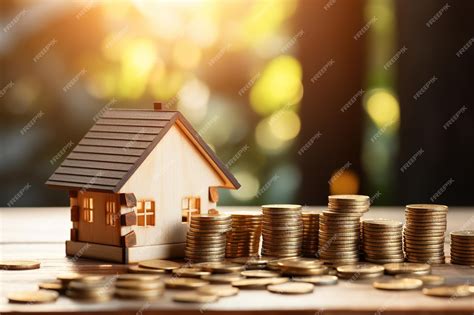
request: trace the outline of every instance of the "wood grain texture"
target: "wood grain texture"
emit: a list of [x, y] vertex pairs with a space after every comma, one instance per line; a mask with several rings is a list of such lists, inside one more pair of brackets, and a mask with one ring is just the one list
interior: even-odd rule
[[120, 224], [122, 227], [125, 226], [129, 226], [136, 225], [137, 223], [137, 217], [135, 212], [129, 212], [125, 214], [122, 214], [120, 217]]
[[121, 242], [122, 246], [128, 248], [137, 245], [137, 240], [136, 233], [133, 231], [132, 231], [127, 234], [121, 237]]
[[79, 206], [75, 205], [76, 206], [71, 206], [71, 221], [74, 222], [78, 222], [80, 217], [79, 208]]
[[[156, 301], [146, 302], [115, 299], [106, 303], [81, 303], [62, 297], [55, 303], [42, 305], [31, 305], [9, 304], [5, 297], [10, 292], [21, 290], [35, 290], [39, 282], [55, 279], [58, 274], [72, 272], [115, 275], [126, 272], [127, 265], [108, 263], [81, 258], [80, 254], [70, 258], [64, 256], [64, 241], [69, 238], [70, 229], [69, 216], [69, 208], [8, 208], [0, 209], [0, 247], [1, 259], [37, 260], [41, 262], [41, 268], [37, 270], [15, 271], [0, 270], [0, 312], [3, 314], [15, 312], [33, 312], [37, 314], [63, 314], [71, 312], [77, 314], [105, 314], [116, 313], [126, 315], [136, 315], [138, 311], [147, 314], [194, 314], [199, 315], [220, 312], [231, 315], [244, 314], [277, 314], [281, 315], [294, 314], [314, 315], [318, 314], [373, 314], [378, 312], [383, 315], [402, 314], [472, 314], [474, 310], [474, 301], [468, 298], [441, 299], [424, 296], [420, 291], [389, 292], [372, 289], [370, 281], [359, 282], [341, 281], [338, 285], [317, 287], [313, 293], [299, 296], [290, 296], [274, 294], [260, 290], [242, 290], [238, 296], [223, 298], [215, 304], [180, 304], [172, 302], [171, 297], [176, 291], [166, 290], [165, 295]], [[450, 283], [474, 282], [474, 267], [447, 265], [433, 266], [433, 273], [445, 275]], [[472, 229], [472, 208], [450, 208], [448, 215], [448, 232], [462, 228]], [[403, 207], [385, 208], [372, 207], [368, 213], [364, 214], [364, 218], [385, 218], [403, 221]], [[259, 207], [221, 207], [220, 212], [248, 211], [257, 210]], [[85, 249], [99, 255], [104, 251], [99, 246], [91, 245]], [[118, 260], [121, 254], [120, 248], [116, 246], [114, 254]], [[77, 243], [77, 251], [81, 250], [86, 244]], [[306, 207], [322, 211], [324, 207]]]
[[120, 193], [119, 196], [120, 205], [123, 206], [130, 208], [136, 207], [137, 203], [137, 201], [136, 197], [134, 193]]

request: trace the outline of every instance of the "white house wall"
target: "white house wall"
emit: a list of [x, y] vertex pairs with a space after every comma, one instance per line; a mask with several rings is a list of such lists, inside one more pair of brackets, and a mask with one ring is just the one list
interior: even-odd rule
[[167, 133], [121, 189], [120, 193], [134, 193], [138, 201], [143, 200], [155, 200], [155, 226], [142, 227], [132, 226], [137, 236], [137, 246], [161, 244], [167, 244], [184, 242], [187, 225], [181, 222], [181, 214], [182, 198], [188, 196], [201, 196], [201, 212], [206, 213], [208, 209], [215, 208], [215, 203], [209, 203], [208, 190], [209, 186], [223, 186], [223, 181], [205, 159], [197, 150], [191, 142], [175, 124]]

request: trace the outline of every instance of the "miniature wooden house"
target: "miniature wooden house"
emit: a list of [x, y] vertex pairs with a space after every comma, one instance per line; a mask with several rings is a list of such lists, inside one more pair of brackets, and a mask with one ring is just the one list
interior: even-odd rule
[[127, 263], [149, 259], [182, 257], [184, 252], [186, 232], [193, 213], [205, 213], [216, 206], [218, 199], [217, 188], [239, 189], [240, 185], [234, 177], [182, 115], [176, 111], [162, 111], [159, 104], [155, 104], [155, 110], [134, 110], [112, 109], [105, 111], [100, 118], [47, 181], [47, 185], [69, 190], [72, 222], [71, 240], [66, 242], [66, 252], [68, 256], [85, 257]]

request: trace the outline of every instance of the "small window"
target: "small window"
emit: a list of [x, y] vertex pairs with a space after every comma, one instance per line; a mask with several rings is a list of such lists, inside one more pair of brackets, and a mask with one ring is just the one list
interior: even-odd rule
[[154, 226], [155, 224], [155, 205], [154, 201], [139, 201], [137, 204], [137, 222], [138, 226]]
[[83, 201], [83, 218], [84, 222], [92, 223], [93, 221], [93, 198], [91, 198], [85, 197]]
[[190, 223], [190, 217], [195, 214], [199, 214], [200, 212], [200, 198], [198, 197], [186, 197], [182, 199], [182, 222], [185, 223]]
[[106, 204], [106, 225], [112, 226], [116, 226], [117, 215], [116, 214], [116, 203], [113, 201], [107, 201]]

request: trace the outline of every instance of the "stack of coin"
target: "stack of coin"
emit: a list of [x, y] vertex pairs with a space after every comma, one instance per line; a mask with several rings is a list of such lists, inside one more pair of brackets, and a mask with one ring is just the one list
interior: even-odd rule
[[258, 256], [260, 244], [260, 240], [262, 229], [262, 214], [254, 212], [234, 213], [231, 216], [231, 225], [232, 229], [227, 234], [226, 257], [231, 258], [255, 256]]
[[318, 249], [319, 227], [319, 213], [315, 211], [310, 211], [306, 210], [302, 211], [303, 231], [302, 251], [302, 255], [308, 257], [316, 257]]
[[439, 264], [445, 262], [444, 250], [445, 234], [447, 223], [447, 217], [448, 207], [443, 205], [427, 204], [414, 204], [406, 206], [405, 214], [406, 222], [403, 233], [404, 237], [404, 248], [407, 259], [410, 262], [430, 263]]
[[329, 270], [328, 267], [324, 266], [322, 261], [316, 259], [302, 258], [298, 258], [294, 259], [285, 259], [276, 261], [274, 269], [279, 271], [285, 276], [297, 277], [308, 276], [322, 275], [327, 274]]
[[464, 230], [464, 231], [451, 232], [451, 263], [465, 265], [474, 265], [474, 230]]
[[119, 297], [125, 299], [135, 299], [148, 300], [155, 299], [159, 297], [163, 294], [164, 290], [164, 284], [160, 280], [160, 275], [144, 274], [125, 274], [119, 275], [115, 284], [116, 290], [115, 294]]
[[190, 225], [187, 233], [185, 253], [185, 256], [188, 261], [197, 262], [221, 261], [225, 259], [226, 239], [226, 233], [230, 231], [231, 227], [231, 216], [222, 214], [201, 214], [192, 216]]
[[263, 226], [262, 233], [263, 237], [262, 254], [266, 256], [281, 257], [295, 257], [301, 255], [301, 251], [303, 232], [303, 225], [301, 217], [301, 205], [282, 205], [266, 205], [262, 206], [263, 216]]
[[114, 293], [114, 279], [97, 276], [93, 276], [91, 277], [85, 277], [78, 279], [70, 281], [67, 287], [66, 295], [74, 299], [83, 300], [91, 302], [103, 302], [107, 301], [111, 299]]
[[403, 262], [404, 258], [402, 240], [402, 230], [403, 226], [401, 222], [392, 220], [382, 219], [368, 219], [363, 221], [362, 234], [362, 248], [365, 260], [369, 262], [381, 264]]
[[328, 210], [323, 211], [319, 218], [320, 222], [319, 235], [319, 257], [327, 263], [336, 265], [357, 263], [359, 256], [360, 228], [360, 217], [369, 210], [370, 204], [369, 196], [357, 195], [333, 195], [329, 197]]

